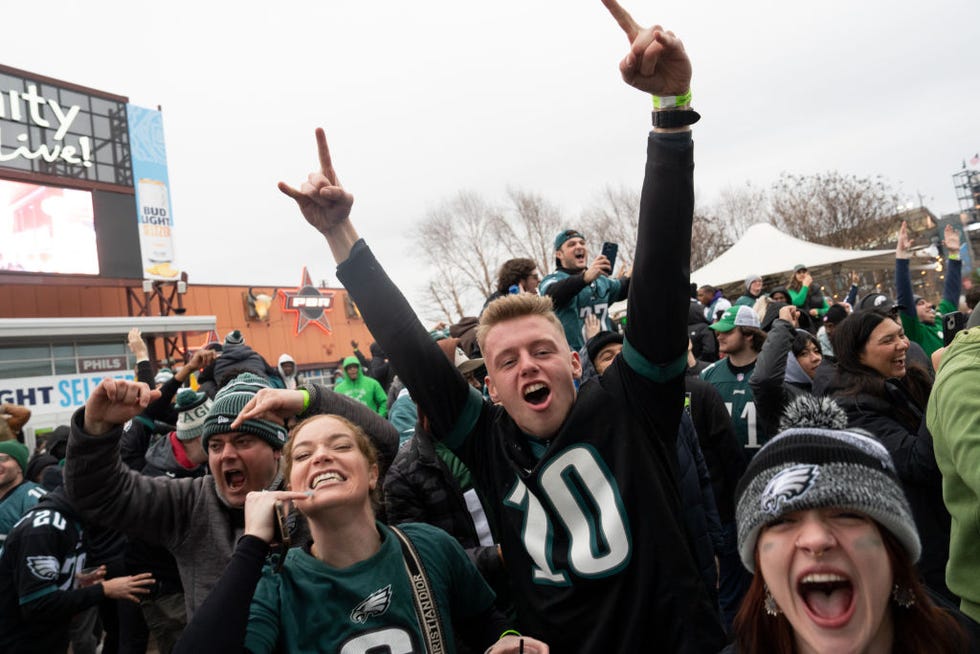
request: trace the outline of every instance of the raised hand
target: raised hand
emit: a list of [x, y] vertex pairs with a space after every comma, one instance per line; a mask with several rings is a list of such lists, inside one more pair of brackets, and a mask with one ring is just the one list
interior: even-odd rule
[[620, 70], [625, 82], [638, 89], [659, 96], [675, 96], [684, 94], [689, 90], [692, 73], [691, 63], [681, 41], [672, 32], [663, 30], [658, 24], [650, 28], [642, 28], [616, 0], [601, 0], [626, 34], [631, 46], [629, 52], [620, 63]]
[[278, 187], [283, 193], [294, 199], [308, 222], [325, 236], [333, 229], [348, 219], [354, 199], [352, 195], [344, 190], [333, 166], [325, 134], [322, 128], [317, 128], [315, 132], [319, 156], [320, 170], [309, 174], [307, 181], [302, 184], [299, 190], [283, 182], [279, 182]]
[[907, 221], [903, 221], [900, 228], [898, 239], [896, 246], [896, 259], [907, 259], [911, 258], [911, 253], [912, 241], [908, 233]]
[[612, 272], [609, 260], [605, 255], [600, 254], [596, 256], [591, 264], [584, 273], [584, 279], [586, 283], [590, 283], [602, 275], [608, 275]]
[[128, 332], [127, 341], [128, 347], [138, 360], [148, 357], [148, 350], [146, 344], [142, 338], [140, 328], [134, 327]]
[[83, 429], [89, 435], [98, 436], [106, 433], [115, 427], [123, 424], [142, 412], [150, 402], [160, 397], [160, 391], [150, 389], [145, 383], [126, 380], [104, 378], [92, 393], [85, 403]]
[[584, 321], [585, 335], [586, 341], [590, 340], [601, 331], [601, 325], [597, 316], [593, 313], [590, 312], [585, 315]]
[[783, 320], [790, 323], [795, 327], [799, 327], [798, 322], [799, 311], [794, 305], [789, 304], [779, 308], [778, 317]]
[[242, 409], [229, 427], [234, 430], [238, 428], [245, 420], [254, 419], [270, 420], [274, 422], [283, 423], [286, 419], [294, 417], [302, 411], [305, 398], [304, 394], [298, 390], [264, 388], [259, 390]]
[[947, 224], [944, 230], [944, 241], [947, 251], [947, 256], [950, 254], [958, 255], [960, 250], [960, 234], [952, 225]]
[[333, 167], [324, 131], [318, 127], [315, 132], [319, 156], [320, 170], [309, 174], [307, 181], [298, 190], [283, 182], [278, 183], [279, 190], [295, 200], [306, 220], [323, 235], [325, 236], [335, 260], [339, 264], [346, 260], [359, 237], [348, 219], [353, 202], [353, 196], [344, 190]]

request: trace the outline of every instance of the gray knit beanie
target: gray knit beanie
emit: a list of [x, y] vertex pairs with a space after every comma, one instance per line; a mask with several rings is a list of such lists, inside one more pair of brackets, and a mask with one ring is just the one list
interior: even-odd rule
[[266, 379], [255, 374], [246, 372], [239, 375], [232, 380], [218, 392], [204, 422], [202, 444], [206, 451], [210, 437], [217, 434], [227, 433], [232, 431], [252, 434], [259, 437], [269, 444], [273, 449], [280, 450], [286, 442], [287, 434], [285, 427], [273, 421], [258, 419], [247, 419], [233, 431], [230, 426], [240, 412], [259, 390], [271, 387]]
[[846, 430], [846, 415], [831, 399], [802, 396], [788, 407], [781, 425], [796, 424], [770, 440], [755, 455], [736, 488], [738, 547], [741, 560], [748, 570], [754, 572], [756, 543], [761, 529], [786, 514], [802, 510], [835, 507], [850, 509], [867, 515], [895, 536], [915, 563], [921, 554], [921, 546], [909, 504], [899, 483], [892, 459], [883, 445], [866, 433], [854, 429]]

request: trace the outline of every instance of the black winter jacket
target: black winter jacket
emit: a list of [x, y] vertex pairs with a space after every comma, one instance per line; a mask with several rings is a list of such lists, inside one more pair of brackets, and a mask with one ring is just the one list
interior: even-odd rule
[[[829, 393], [848, 415], [849, 426], [864, 429], [881, 442], [890, 452], [904, 490], [909, 501], [922, 543], [922, 555], [917, 566], [927, 585], [933, 590], [957, 601], [945, 584], [945, 567], [948, 559], [951, 518], [942, 499], [942, 478], [933, 450], [933, 438], [926, 426], [924, 408], [916, 405], [899, 380], [888, 380], [886, 384], [887, 398], [867, 394], [847, 395], [848, 379], [839, 372]], [[919, 416], [917, 420], [903, 417], [908, 414]]]
[[764, 443], [779, 431], [779, 423], [784, 407], [800, 396], [811, 392], [812, 382], [793, 360], [794, 371], [788, 370], [788, 361], [795, 336], [795, 329], [791, 323], [778, 318], [773, 323], [755, 365], [750, 381], [758, 419], [760, 442]]

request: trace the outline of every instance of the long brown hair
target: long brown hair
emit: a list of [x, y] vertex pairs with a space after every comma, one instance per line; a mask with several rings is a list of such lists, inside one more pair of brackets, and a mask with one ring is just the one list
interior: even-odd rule
[[[872, 332], [885, 320], [895, 319], [872, 311], [860, 311], [847, 316], [834, 330], [831, 340], [837, 362], [837, 379], [836, 386], [840, 395], [847, 396], [871, 395], [891, 402], [893, 399], [886, 386], [887, 381], [876, 371], [861, 363], [860, 358], [865, 351]], [[909, 364], [906, 358], [906, 376], [899, 382], [902, 389], [922, 411], [926, 407], [932, 383], [929, 374], [920, 366]], [[914, 430], [918, 425], [920, 419], [905, 407], [896, 406], [896, 411]]]
[[[916, 600], [909, 608], [901, 608], [892, 600], [889, 604], [893, 627], [893, 654], [919, 654], [931, 652], [957, 653], [967, 651], [968, 643], [964, 630], [951, 614], [933, 603], [905, 549], [891, 532], [878, 525], [891, 567], [895, 584], [901, 589], [909, 589]], [[758, 549], [756, 553], [756, 573], [735, 618], [733, 626], [737, 651], [741, 654], [752, 654], [764, 652], [776, 654], [792, 654], [796, 651], [793, 628], [783, 613], [772, 617], [764, 611], [765, 585], [759, 568]]]

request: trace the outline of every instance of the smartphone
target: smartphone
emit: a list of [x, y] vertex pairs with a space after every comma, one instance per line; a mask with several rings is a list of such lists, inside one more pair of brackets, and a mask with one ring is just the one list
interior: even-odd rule
[[966, 315], [959, 311], [954, 311], [943, 315], [943, 334], [944, 346], [950, 345], [957, 333], [965, 328], [967, 321]]
[[610, 264], [609, 273], [611, 275], [615, 267], [616, 259], [618, 251], [618, 244], [611, 242], [604, 242], [602, 245], [601, 254], [607, 258]]
[[277, 501], [274, 506], [275, 518], [273, 526], [274, 530], [274, 543], [278, 543], [282, 549], [283, 553], [291, 546], [291, 541], [287, 521], [288, 509], [283, 501]]

